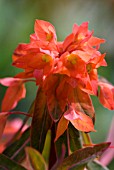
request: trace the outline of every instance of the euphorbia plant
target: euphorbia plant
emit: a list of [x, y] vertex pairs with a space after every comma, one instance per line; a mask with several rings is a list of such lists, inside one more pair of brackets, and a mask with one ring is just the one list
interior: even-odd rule
[[[94, 160], [96, 157], [100, 156], [105, 149], [107, 149], [110, 143], [92, 144], [89, 134], [89, 132], [94, 131], [95, 113], [91, 98], [91, 95], [97, 96], [103, 106], [111, 110], [114, 110], [114, 87], [102, 77], [98, 77], [97, 70], [100, 66], [106, 66], [105, 54], [101, 54], [99, 50], [100, 44], [105, 42], [105, 40], [93, 36], [93, 31], [88, 31], [88, 22], [85, 22], [80, 25], [74, 24], [73, 29], [71, 34], [67, 36], [63, 42], [57, 41], [55, 29], [53, 25], [48, 22], [41, 20], [36, 20], [34, 29], [35, 33], [30, 36], [30, 44], [19, 44], [13, 54], [13, 66], [23, 69], [24, 71], [14, 76], [14, 78], [8, 78], [0, 79], [2, 85], [8, 86], [8, 88], [2, 102], [0, 118], [1, 136], [8, 116], [13, 113], [23, 114], [28, 117], [23, 122], [23, 124], [11, 141], [7, 144], [6, 148], [0, 156], [0, 166], [11, 169], [11, 168], [16, 167], [19, 169], [25, 169], [22, 165], [23, 162], [28, 162], [28, 167], [26, 166], [27, 169], [42, 170], [47, 169], [51, 170], [82, 169], [94, 169], [94, 167], [105, 169], [104, 167]], [[30, 81], [34, 81], [38, 89], [35, 99], [28, 112], [28, 114], [20, 111], [12, 111], [16, 106], [20, 99], [24, 98], [26, 93], [24, 83], [29, 82]], [[26, 131], [20, 132], [30, 116], [32, 121], [30, 125]], [[9, 162], [9, 165], [3, 162]]]

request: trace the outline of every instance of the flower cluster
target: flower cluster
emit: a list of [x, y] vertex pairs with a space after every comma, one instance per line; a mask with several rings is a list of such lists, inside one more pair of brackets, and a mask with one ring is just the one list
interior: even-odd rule
[[[105, 42], [105, 40], [93, 36], [93, 31], [88, 31], [88, 22], [85, 22], [80, 25], [74, 24], [73, 29], [71, 34], [67, 36], [63, 42], [58, 42], [54, 26], [48, 22], [41, 20], [36, 20], [34, 29], [35, 33], [30, 36], [30, 44], [19, 44], [15, 50], [13, 56], [13, 66], [24, 69], [24, 72], [20, 73], [15, 76], [15, 80], [20, 80], [20, 81], [31, 78], [35, 78], [37, 85], [42, 88], [46, 96], [48, 109], [51, 116], [54, 121], [60, 120], [58, 126], [58, 131], [57, 138], [65, 131], [68, 126], [68, 123], [71, 122], [76, 129], [87, 132], [94, 131], [94, 110], [90, 96], [90, 95], [94, 95], [98, 96], [102, 104], [109, 109], [114, 109], [114, 87], [110, 84], [104, 81], [98, 79], [97, 69], [101, 66], [107, 66], [106, 62], [104, 58], [106, 54], [102, 54], [97, 50], [99, 50], [100, 44]], [[100, 91], [98, 91], [98, 86], [101, 86]]]
[[59, 81], [59, 85], [63, 84], [64, 81], [68, 83], [72, 87], [74, 88], [78, 86], [80, 89], [90, 94], [96, 95], [98, 86], [97, 68], [101, 66], [106, 66], [106, 63], [104, 59], [105, 55], [106, 54], [102, 54], [98, 51], [100, 44], [106, 41], [93, 36], [93, 32], [88, 31], [88, 22], [82, 23], [81, 27], [75, 24], [74, 24], [72, 33], [66, 37], [66, 39], [62, 42], [57, 41], [56, 33], [54, 27], [48, 22], [40, 20], [36, 20], [35, 25], [35, 33], [30, 36], [30, 44], [20, 44], [14, 52], [13, 59], [13, 65], [17, 67], [21, 68], [26, 71], [16, 76], [16, 77], [21, 78], [35, 77], [38, 85], [43, 85], [51, 76], [58, 75], [63, 79]]

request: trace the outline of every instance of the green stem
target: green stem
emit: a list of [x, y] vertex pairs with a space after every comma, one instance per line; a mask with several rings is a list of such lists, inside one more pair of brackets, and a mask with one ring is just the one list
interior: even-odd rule
[[89, 134], [90, 133], [81, 132], [82, 139], [83, 141], [83, 145], [85, 146], [89, 146], [93, 145], [91, 138]]
[[69, 134], [69, 130], [67, 128], [67, 141], [68, 153], [68, 157], [70, 154], [70, 143]]

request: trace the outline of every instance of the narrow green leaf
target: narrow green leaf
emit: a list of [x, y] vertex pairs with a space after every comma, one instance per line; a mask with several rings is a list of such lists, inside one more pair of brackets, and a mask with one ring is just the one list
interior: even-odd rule
[[77, 149], [81, 149], [82, 147], [82, 142], [80, 136], [80, 132], [76, 129], [74, 127], [70, 122], [68, 128], [69, 132], [69, 136], [70, 144], [70, 148], [72, 152], [76, 151]]
[[55, 163], [57, 159], [57, 155], [56, 152], [54, 138], [55, 140], [55, 123], [53, 122], [51, 129], [51, 146], [50, 151], [49, 164], [49, 169], [51, 169]]
[[41, 152], [42, 152], [43, 149], [46, 136], [48, 130], [50, 129], [52, 122], [51, 118], [48, 112], [47, 105], [46, 97], [42, 89], [40, 88], [39, 87], [35, 102], [35, 106], [33, 116], [31, 128], [31, 146]]
[[26, 170], [24, 167], [18, 164], [14, 161], [9, 158], [3, 154], [0, 154], [0, 170], [2, 168], [10, 170]]
[[66, 130], [63, 134], [63, 136], [62, 134], [56, 142], [54, 142], [55, 136], [55, 125], [54, 123], [51, 129], [52, 131], [51, 149], [50, 154], [49, 165], [49, 169], [54, 170], [56, 170], [59, 165], [61, 164], [65, 157], [66, 157], [70, 154], [68, 154], [68, 148], [69, 150], [68, 146], [68, 142], [67, 138], [68, 139], [67, 137], [68, 135]]
[[82, 164], [84, 165], [79, 165], [75, 167], [68, 169], [71, 170], [85, 170], [86, 166], [86, 164]]
[[44, 159], [48, 165], [50, 153], [51, 143], [51, 132], [52, 131], [48, 130], [46, 137], [45, 143], [42, 154]]
[[[61, 155], [56, 159], [56, 163], [55, 161], [52, 167], [51, 165], [49, 168], [51, 170], [57, 170], [57, 167], [63, 162], [65, 155], [65, 145], [63, 143], [61, 151]], [[50, 160], [51, 162], [51, 159]]]
[[61, 164], [57, 169], [58, 170], [64, 170], [68, 169], [72, 167], [74, 167], [78, 165], [82, 165], [97, 157], [98, 156], [100, 156], [103, 152], [104, 151], [109, 147], [110, 143], [101, 143], [103, 144], [99, 144], [92, 147], [88, 147], [81, 149], [80, 149], [76, 151], [66, 158], [65, 158]]
[[22, 160], [25, 156], [25, 154], [24, 147], [28, 145], [29, 144], [30, 130], [30, 126], [28, 129], [24, 131], [20, 138], [5, 149], [3, 153], [7, 156], [13, 159], [14, 160], [18, 161]]
[[88, 170], [110, 170], [108, 168], [104, 166], [98, 161], [90, 161], [87, 165]]
[[65, 152], [66, 150], [65, 156], [66, 158], [69, 154], [69, 147], [70, 149], [68, 141], [68, 135], [66, 130], [63, 135], [59, 137], [59, 139], [55, 142], [56, 150], [57, 155], [58, 159], [60, 158], [62, 153], [61, 154], [62, 150], [62, 146], [64, 145], [65, 147]]
[[31, 147], [26, 147], [25, 151], [26, 150], [27, 157], [29, 161], [31, 166], [32, 166], [33, 170], [47, 170], [47, 166], [45, 161], [44, 160], [43, 156], [36, 150]]

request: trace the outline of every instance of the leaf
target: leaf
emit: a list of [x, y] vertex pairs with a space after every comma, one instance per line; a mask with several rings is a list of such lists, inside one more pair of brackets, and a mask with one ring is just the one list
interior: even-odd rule
[[30, 126], [28, 129], [24, 131], [20, 138], [7, 147], [4, 151], [3, 154], [13, 159], [14, 160], [18, 161], [22, 160], [25, 156], [24, 147], [28, 145], [30, 140], [29, 141], [30, 133]]
[[5, 112], [11, 110], [16, 107], [16, 106], [19, 101], [20, 100], [25, 97], [26, 93], [26, 90], [24, 85], [21, 79], [13, 78], [7, 78], [5, 79], [1, 79], [0, 82], [4, 85], [9, 86], [7, 90], [6, 91], [5, 95], [3, 99], [1, 108], [2, 112]]
[[94, 128], [93, 122], [91, 118], [82, 111], [77, 111], [81, 109], [79, 107], [77, 110], [77, 107], [78, 103], [72, 103], [67, 111], [64, 113], [64, 117], [71, 122], [74, 127], [80, 131], [88, 132], [91, 131], [95, 131]]
[[0, 113], [0, 140], [1, 138], [3, 133], [6, 123], [8, 117], [8, 113], [6, 112], [2, 112], [4, 113]]
[[18, 78], [8, 77], [9, 78], [4, 78], [0, 79], [0, 83], [5, 86], [12, 86], [16, 85], [19, 81], [23, 81], [22, 80]]
[[65, 132], [68, 127], [69, 121], [68, 120], [63, 117], [65, 116], [62, 116], [58, 123], [57, 128], [56, 134], [55, 141]]
[[59, 120], [62, 114], [62, 111], [56, 98], [56, 92], [60, 79], [59, 81], [60, 77], [60, 76], [55, 74], [53, 75], [47, 76], [44, 82], [44, 84], [43, 88], [46, 94], [47, 98], [47, 103], [49, 112], [51, 117], [55, 122]]
[[57, 141], [55, 143], [56, 153], [58, 161], [61, 157], [63, 148], [64, 145], [65, 151], [64, 157], [65, 156], [66, 158], [69, 154], [69, 147], [68, 138], [68, 134], [66, 130], [63, 134], [64, 135], [61, 135]]
[[44, 159], [40, 153], [36, 150], [31, 147], [26, 147], [25, 151], [26, 149], [26, 154], [31, 165], [33, 169], [34, 170], [47, 170], [47, 166], [45, 161], [44, 160]]
[[92, 101], [89, 95], [87, 95], [89, 94], [83, 91], [79, 88], [77, 87], [75, 92], [76, 94], [76, 102], [78, 102], [80, 106], [80, 110], [81, 110], [90, 117], [93, 121], [94, 123], [95, 113], [94, 108], [92, 102]]
[[84, 165], [79, 165], [75, 167], [68, 169], [71, 170], [89, 170], [84, 168], [86, 168], [86, 164], [82, 164]]
[[[23, 121], [22, 125], [21, 126], [18, 131], [17, 131], [13, 137], [8, 143], [9, 144], [13, 143], [16, 139], [18, 139], [22, 132], [23, 127], [27, 124], [26, 123], [30, 117], [28, 117], [28, 116], [24, 118]], [[34, 107], [35, 103], [34, 100], [30, 107], [28, 111], [28, 114], [26, 115], [31, 115], [31, 117], [34, 111]]]
[[53, 122], [51, 129], [51, 146], [50, 151], [49, 164], [49, 169], [51, 169], [51, 168], [55, 163], [57, 159], [57, 157], [55, 145], [54, 141], [55, 137], [55, 123]]
[[51, 146], [51, 132], [49, 129], [46, 136], [46, 138], [43, 150], [42, 155], [47, 164], [49, 163], [50, 150]]
[[52, 123], [52, 121], [50, 117], [49, 113], [47, 109], [47, 105], [45, 104], [47, 104], [46, 97], [42, 89], [40, 88], [39, 87], [37, 94], [35, 102], [35, 106], [33, 116], [31, 127], [31, 146], [41, 152], [42, 152], [44, 145], [45, 140], [47, 132], [50, 128]]
[[75, 128], [70, 122], [68, 128], [69, 133], [70, 147], [71, 151], [73, 152], [77, 150], [78, 149], [82, 148], [82, 141], [80, 140], [82, 140], [80, 136], [80, 132], [76, 129]]
[[78, 165], [82, 165], [86, 163], [100, 155], [109, 147], [110, 143], [101, 143], [103, 144], [99, 144], [92, 147], [88, 147], [81, 149], [80, 149], [76, 151], [66, 158], [65, 158], [61, 164], [57, 169], [58, 170], [64, 170], [68, 169], [72, 167], [74, 167]]
[[100, 44], [106, 42], [104, 41], [106, 40], [95, 37], [92, 36], [89, 40], [88, 43], [92, 45], [90, 46], [96, 46]]
[[100, 79], [100, 82], [99, 80], [98, 84], [100, 87], [100, 91], [98, 95], [100, 101], [102, 105], [110, 110], [114, 110], [114, 86], [109, 83], [109, 82], [104, 79]]
[[56, 97], [58, 101], [60, 107], [63, 112], [64, 112], [66, 106], [68, 102], [69, 102], [69, 104], [74, 96], [74, 92], [73, 94], [74, 90], [72, 87], [67, 81], [69, 81], [67, 77], [61, 77], [60, 80], [60, 82], [57, 88], [56, 89]]
[[50, 170], [56, 170], [59, 165], [61, 164], [64, 159], [66, 150], [65, 149], [65, 145], [63, 143], [61, 150], [61, 154], [57, 159], [55, 163], [54, 163], [52, 167], [49, 167]]
[[87, 166], [88, 170], [110, 170], [108, 168], [104, 166], [98, 161], [92, 161], [88, 163]]
[[9, 158], [3, 154], [0, 154], [0, 170], [2, 168], [10, 170], [26, 170], [24, 167], [18, 164], [14, 161]]

